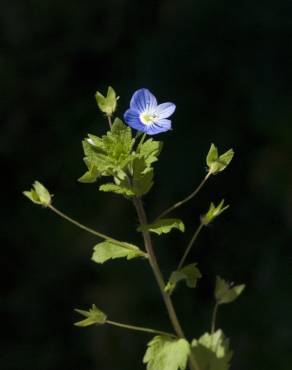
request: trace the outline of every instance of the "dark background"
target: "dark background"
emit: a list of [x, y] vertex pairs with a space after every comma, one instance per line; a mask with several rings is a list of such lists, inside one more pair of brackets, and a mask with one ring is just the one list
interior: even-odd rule
[[148, 264], [141, 260], [118, 260], [101, 265], [94, 264], [90, 259], [96, 239], [28, 201], [21, 194], [37, 178], [55, 194], [54, 205], [92, 227], [117, 238], [141, 244], [140, 236], [135, 232], [137, 218], [130, 202], [116, 195], [99, 193], [96, 185], [79, 184], [76, 179], [86, 171], [82, 159], [81, 139], [89, 133], [101, 135], [107, 130], [107, 124], [97, 109], [94, 97], [95, 90], [105, 91], [109, 84], [121, 95], [118, 114], [123, 115], [133, 91], [146, 86], [162, 101], [173, 101], [178, 105], [173, 120], [174, 131], [159, 136], [165, 143], [160, 162], [156, 164], [156, 185], [144, 201], [151, 218], [192, 191], [205, 174], [205, 156], [212, 141], [223, 151], [233, 147], [236, 154], [230, 167], [222, 174], [212, 177], [199, 196], [176, 213], [186, 222], [186, 233], [173, 232], [163, 238], [155, 237], [156, 251], [166, 277], [174, 267], [199, 220], [211, 200], [217, 202], [224, 198], [232, 206], [213, 226], [203, 231], [189, 260], [198, 262], [203, 275], [197, 290], [190, 290], [181, 285], [174, 296], [178, 314], [189, 338], [197, 337], [210, 328], [214, 281], [216, 274], [235, 282], [245, 282], [248, 288], [237, 302], [220, 308], [218, 322], [230, 339], [235, 352], [232, 369], [243, 370], [289, 369], [292, 361], [291, 283], [292, 167], [291, 139], [292, 105], [292, 5], [290, 0], [268, 1], [193, 1], [189, 0], [149, 1], [117, 0], [57, 1], [15, 0], [1, 3], [1, 52], [0, 56], [1, 112], [2, 201], [1, 312], [1, 346], [0, 367], [4, 370], [51, 370], [142, 369], [141, 359], [150, 336], [111, 327], [76, 328], [71, 324], [79, 318], [72, 308], [87, 308], [94, 302], [114, 320], [171, 330], [166, 313]]

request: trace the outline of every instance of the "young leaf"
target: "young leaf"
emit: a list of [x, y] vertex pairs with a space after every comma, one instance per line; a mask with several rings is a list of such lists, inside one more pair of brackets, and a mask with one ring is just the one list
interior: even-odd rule
[[202, 276], [199, 269], [197, 267], [197, 263], [193, 263], [186, 266], [179, 270], [174, 271], [171, 275], [169, 280], [164, 290], [170, 294], [171, 294], [175, 288], [178, 282], [184, 280], [186, 281], [186, 285], [191, 288], [195, 288], [197, 284], [197, 280]]
[[211, 202], [208, 212], [202, 216], [201, 217], [201, 221], [204, 225], [208, 225], [210, 223], [223, 212], [230, 207], [227, 204], [224, 208], [224, 198], [217, 207], [216, 205], [215, 207], [214, 203]]
[[131, 197], [135, 195], [134, 194], [132, 190], [125, 186], [119, 185], [112, 183], [108, 183], [100, 186], [99, 189], [101, 191], [108, 192], [112, 192], [114, 193], [123, 195], [127, 197]]
[[151, 138], [146, 141], [140, 146], [139, 151], [139, 155], [144, 158], [147, 165], [148, 166], [149, 166], [154, 162], [158, 160], [158, 157], [162, 149], [163, 142], [155, 141]]
[[151, 232], [155, 233], [159, 235], [166, 233], [168, 233], [173, 229], [175, 228], [183, 232], [185, 231], [185, 227], [183, 222], [181, 220], [177, 219], [159, 219], [159, 220], [151, 224], [145, 225], [141, 225], [138, 229], [138, 231], [145, 231], [147, 230]]
[[35, 181], [33, 185], [33, 188], [29, 191], [24, 191], [23, 194], [29, 199], [33, 202], [37, 204], [42, 205], [46, 207], [50, 205], [51, 203], [51, 196], [49, 192], [40, 182], [36, 181]]
[[105, 114], [110, 116], [115, 112], [117, 104], [117, 99], [116, 94], [112, 87], [108, 87], [107, 95], [106, 97], [101, 94], [101, 93], [97, 91], [95, 95], [96, 101], [99, 108]]
[[85, 174], [78, 179], [79, 182], [84, 183], [92, 183], [96, 182], [97, 178], [99, 177], [99, 173], [96, 167], [94, 166], [92, 166]]
[[106, 322], [107, 316], [93, 304], [91, 309], [88, 311], [77, 309], [74, 310], [83, 316], [87, 318], [83, 320], [75, 323], [74, 324], [75, 326], [84, 327], [89, 326], [94, 324], [98, 324], [102, 325]]
[[209, 173], [214, 174], [215, 174], [222, 171], [228, 166], [232, 159], [234, 155], [234, 153], [233, 149], [231, 149], [219, 156], [218, 151], [215, 145], [212, 143], [206, 158], [206, 162], [209, 170]]
[[124, 243], [125, 247], [107, 240], [98, 244], [94, 248], [94, 252], [91, 259], [95, 262], [101, 264], [110, 259], [122, 258], [124, 257], [128, 259], [128, 260], [139, 257], [145, 257], [145, 254], [137, 247], [133, 245], [128, 243]]
[[215, 293], [215, 297], [218, 304], [224, 304], [233, 302], [243, 291], [245, 287], [245, 285], [243, 284], [234, 286], [232, 283], [229, 283], [220, 277], [218, 275], [216, 278]]
[[212, 334], [206, 333], [197, 340], [195, 339], [192, 341], [191, 346], [192, 351], [198, 363], [200, 370], [228, 370], [230, 366], [230, 362], [232, 357], [232, 352], [229, 348], [229, 340], [226, 338], [221, 330], [219, 330]]
[[144, 158], [135, 158], [132, 163], [132, 174], [133, 178], [132, 183], [132, 189], [135, 195], [137, 196], [141, 196], [149, 192], [149, 191], [153, 185], [153, 168], [149, 167], [148, 166]]
[[143, 363], [147, 363], [147, 370], [179, 370], [177, 369], [186, 370], [187, 361], [190, 351], [190, 346], [188, 342], [184, 339], [175, 339], [167, 336], [163, 336], [159, 335], [154, 337], [148, 344], [147, 350], [143, 359]]

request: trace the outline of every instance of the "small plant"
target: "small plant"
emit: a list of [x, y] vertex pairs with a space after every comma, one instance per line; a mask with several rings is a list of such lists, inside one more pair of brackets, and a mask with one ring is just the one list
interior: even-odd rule
[[[84, 183], [94, 183], [106, 179], [99, 187], [99, 191], [116, 193], [132, 203], [136, 210], [140, 225], [137, 230], [143, 238], [144, 249], [128, 242], [121, 241], [85, 226], [63, 213], [53, 206], [51, 193], [37, 180], [31, 190], [23, 193], [33, 202], [47, 208], [63, 218], [102, 240], [93, 247], [92, 261], [101, 264], [111, 259], [124, 258], [128, 260], [139, 258], [150, 264], [166, 307], [172, 328], [170, 332], [112, 321], [94, 303], [89, 310], [74, 310], [84, 318], [74, 324], [82, 328], [91, 325], [112, 325], [128, 329], [150, 333], [155, 336], [149, 342], [143, 361], [149, 370], [184, 370], [188, 367], [193, 370], [229, 370], [232, 353], [229, 347], [229, 342], [222, 330], [216, 328], [216, 317], [219, 306], [234, 301], [241, 293], [245, 286], [230, 284], [217, 275], [214, 294], [215, 302], [211, 323], [211, 330], [198, 338], [187, 340], [174, 308], [172, 297], [179, 284], [183, 282], [190, 288], [195, 288], [202, 276], [196, 262], [186, 263], [190, 251], [202, 229], [211, 223], [229, 207], [223, 200], [217, 205], [211, 203], [208, 210], [200, 218], [200, 222], [175, 269], [167, 280], [162, 274], [154, 250], [151, 234], [154, 233], [162, 236], [176, 229], [182, 232], [186, 231], [183, 220], [167, 217], [177, 209], [194, 198], [209, 178], [225, 170], [233, 158], [234, 153], [232, 148], [219, 156], [216, 146], [212, 143], [206, 158], [207, 172], [199, 185], [190, 195], [163, 211], [156, 219], [149, 221], [146, 214], [142, 200], [152, 187], [154, 182], [154, 163], [158, 160], [163, 143], [150, 137], [172, 129], [170, 118], [176, 108], [173, 103], [158, 104], [153, 94], [148, 89], [141, 89], [135, 92], [130, 102], [130, 107], [124, 114], [124, 123], [121, 119], [113, 117], [117, 107], [117, 97], [115, 92], [110, 86], [105, 97], [100, 92], [96, 93], [97, 105], [108, 119], [109, 131], [101, 137], [89, 134], [83, 141], [84, 159], [87, 170], [78, 180]], [[132, 129], [137, 131], [134, 137]]]

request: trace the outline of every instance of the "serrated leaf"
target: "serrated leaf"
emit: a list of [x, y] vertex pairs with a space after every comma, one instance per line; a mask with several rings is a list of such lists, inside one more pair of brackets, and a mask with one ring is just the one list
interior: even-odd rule
[[149, 166], [154, 162], [158, 160], [158, 157], [162, 149], [162, 147], [163, 143], [159, 141], [156, 141], [151, 138], [144, 142], [139, 148], [139, 155], [143, 157], [144, 157], [147, 166]]
[[105, 241], [97, 244], [94, 248], [94, 252], [91, 259], [95, 262], [101, 264], [110, 259], [125, 258], [128, 260], [139, 257], [145, 257], [145, 254], [137, 247], [131, 244], [127, 243], [122, 243], [126, 246], [123, 247], [110, 241]]
[[215, 174], [222, 171], [228, 166], [232, 159], [234, 155], [234, 153], [233, 149], [231, 149], [219, 156], [218, 151], [215, 145], [212, 143], [206, 158], [206, 162], [209, 169], [209, 173], [211, 174]]
[[153, 168], [149, 167], [148, 166], [144, 158], [139, 158], [135, 157], [132, 163], [132, 189], [135, 195], [137, 196], [141, 196], [149, 192], [149, 191], [153, 185]]
[[50, 205], [51, 203], [51, 196], [48, 190], [39, 181], [35, 181], [33, 185], [33, 188], [29, 191], [24, 191], [23, 194], [29, 199], [36, 204], [42, 205], [46, 207]]
[[82, 142], [83, 148], [85, 155], [84, 161], [89, 171], [82, 177], [80, 181], [93, 182], [97, 178], [93, 175], [102, 176], [115, 176], [126, 169], [129, 164], [133, 159], [133, 154], [131, 153], [134, 142], [130, 127], [124, 125], [120, 119], [116, 118], [110, 131], [101, 138], [90, 134], [89, 137]]
[[179, 370], [177, 369], [185, 370], [186, 368], [188, 358], [190, 351], [190, 346], [188, 342], [184, 339], [176, 339], [166, 336], [155, 336], [148, 344], [147, 350], [143, 359], [143, 363], [147, 363], [147, 370]]
[[197, 267], [197, 263], [193, 263], [186, 266], [179, 270], [174, 271], [171, 275], [169, 280], [164, 290], [170, 294], [172, 293], [176, 286], [180, 281], [184, 280], [186, 281], [186, 285], [191, 288], [195, 288], [197, 284], [197, 280], [202, 276], [200, 271]]
[[97, 179], [100, 175], [96, 167], [94, 166], [77, 180], [82, 183], [92, 183], [96, 182]]
[[80, 327], [84, 327], [92, 325], [97, 324], [101, 325], [105, 323], [107, 318], [106, 314], [99, 309], [93, 304], [91, 309], [88, 311], [77, 309], [75, 309], [75, 311], [85, 317], [87, 319], [74, 323], [74, 325]]
[[95, 95], [96, 101], [99, 108], [105, 114], [110, 116], [115, 112], [117, 104], [117, 99], [116, 94], [112, 87], [108, 87], [107, 95], [106, 97], [101, 94], [101, 93], [97, 91]]
[[231, 283], [229, 283], [220, 277], [218, 275], [216, 278], [215, 293], [215, 297], [218, 304], [224, 304], [233, 302], [243, 291], [245, 287], [244, 283], [239, 285], [234, 285]]
[[181, 220], [177, 219], [169, 218], [171, 219], [160, 219], [153, 223], [146, 225], [142, 225], [136, 230], [141, 231], [149, 231], [155, 233], [159, 235], [163, 234], [168, 233], [173, 229], [177, 229], [183, 232], [185, 231], [185, 227], [183, 222]]
[[131, 197], [135, 195], [134, 194], [132, 190], [127, 187], [120, 185], [119, 185], [112, 183], [108, 183], [100, 186], [99, 189], [101, 191], [108, 192], [112, 192], [114, 193], [123, 195], [127, 197]]
[[221, 330], [217, 330], [216, 332], [212, 334], [206, 333], [198, 339], [199, 340], [194, 339], [191, 344], [192, 351], [194, 355], [199, 366], [199, 370], [228, 370], [230, 366], [230, 362], [232, 357], [232, 352], [229, 348], [229, 340], [226, 338]]

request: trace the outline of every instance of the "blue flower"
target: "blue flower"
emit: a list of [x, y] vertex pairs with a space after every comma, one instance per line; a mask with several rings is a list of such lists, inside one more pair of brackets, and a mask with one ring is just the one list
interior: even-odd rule
[[155, 96], [147, 89], [143, 88], [136, 91], [133, 95], [130, 102], [130, 109], [127, 110], [124, 115], [125, 122], [130, 126], [135, 129], [150, 135], [153, 135], [170, 130], [171, 128], [171, 121], [167, 118], [172, 115], [176, 108], [175, 104], [169, 102], [158, 105]]

